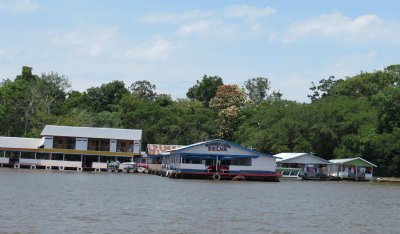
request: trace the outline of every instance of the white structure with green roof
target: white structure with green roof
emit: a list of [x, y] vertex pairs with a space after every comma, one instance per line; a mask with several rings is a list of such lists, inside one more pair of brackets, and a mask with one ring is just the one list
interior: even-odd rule
[[373, 169], [376, 165], [364, 159], [358, 157], [356, 158], [338, 159], [330, 160], [331, 163], [330, 168], [330, 176], [342, 179], [361, 180], [372, 180], [373, 173]]

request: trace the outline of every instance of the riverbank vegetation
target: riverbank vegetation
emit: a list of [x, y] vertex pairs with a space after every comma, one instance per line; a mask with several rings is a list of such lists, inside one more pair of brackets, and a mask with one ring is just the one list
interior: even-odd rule
[[45, 124], [143, 129], [143, 145], [149, 143], [186, 145], [213, 138], [223, 138], [265, 153], [296, 152], [309, 152], [326, 159], [353, 157], [361, 156], [367, 160], [378, 165], [376, 174], [382, 176], [400, 176], [400, 65], [391, 65], [382, 70], [371, 72], [362, 72], [346, 79], [337, 79], [333, 76], [322, 80], [317, 84], [312, 83], [310, 89], [310, 103], [301, 103], [283, 99], [280, 91], [272, 91], [270, 81], [266, 78], [259, 77], [246, 80], [243, 84], [224, 84], [223, 79], [217, 76], [205, 76], [194, 85], [188, 88], [186, 99], [173, 100], [169, 94], [160, 94], [156, 92], [156, 85], [142, 79], [129, 84], [116, 80], [86, 90], [82, 92], [70, 90], [71, 85], [67, 77], [54, 72], [38, 75], [33, 74], [31, 67], [22, 67], [22, 74], [13, 79], [5, 79], [0, 84], [0, 136], [13, 136], [38, 137]]

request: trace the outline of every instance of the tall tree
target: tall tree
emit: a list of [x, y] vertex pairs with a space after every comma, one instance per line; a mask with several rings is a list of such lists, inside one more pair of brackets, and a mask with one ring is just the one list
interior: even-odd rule
[[188, 98], [197, 100], [203, 103], [205, 105], [204, 106], [208, 107], [209, 105], [210, 100], [215, 96], [218, 89], [222, 84], [223, 86], [223, 81], [221, 77], [217, 76], [210, 76], [204, 75], [201, 81], [197, 80], [196, 85], [190, 87], [186, 95], [187, 95]]
[[309, 88], [313, 93], [307, 96], [312, 100], [310, 101], [312, 101], [331, 95], [333, 91], [333, 87], [337, 81], [338, 82], [343, 81], [341, 80], [335, 80], [335, 76], [331, 76], [327, 79], [323, 79], [319, 81], [319, 85], [317, 87], [312, 81], [312, 86]]
[[133, 83], [130, 87], [131, 92], [142, 98], [146, 100], [152, 101], [156, 98], [157, 94], [155, 91], [156, 87], [155, 85], [151, 84], [152, 83], [146, 80], [140, 80], [142, 81], [137, 81]]
[[38, 78], [38, 76], [32, 74], [32, 69], [33, 71], [32, 67], [24, 66], [23, 65], [21, 75], [18, 75], [16, 78], [16, 80], [23, 80], [28, 81], [33, 80]]
[[95, 112], [110, 111], [115, 111], [119, 102], [124, 95], [130, 93], [125, 87], [124, 82], [116, 80], [109, 83], [103, 84], [99, 87], [93, 87], [88, 89], [84, 94], [86, 101], [86, 105], [88, 105], [90, 110]]
[[214, 108], [218, 110], [219, 122], [219, 133], [220, 137], [228, 140], [232, 140], [235, 132], [239, 124], [239, 119], [241, 108], [243, 107], [245, 99], [244, 96], [244, 91], [236, 85], [223, 85], [218, 88], [215, 97], [211, 99], [210, 103], [210, 107]]
[[269, 90], [270, 90], [270, 83], [268, 79], [269, 78], [258, 77], [256, 78], [252, 78], [245, 81], [245, 85], [246, 97], [249, 99], [247, 100], [257, 106], [263, 101], [267, 99]]
[[65, 91], [69, 86], [69, 82], [67, 78], [54, 73], [44, 74], [40, 77], [32, 74], [32, 68], [25, 66], [23, 66], [21, 75], [18, 75], [14, 81], [6, 80], [2, 82], [0, 90], [0, 105], [6, 107], [6, 112], [8, 115], [7, 126], [5, 130], [7, 135], [27, 135], [31, 128], [40, 125], [36, 127], [42, 127], [41, 121], [38, 121], [38, 114], [44, 112], [41, 117], [48, 120], [47, 116], [54, 114], [52, 110], [57, 108], [62, 105], [65, 97]]
[[43, 107], [48, 114], [53, 113], [57, 114], [61, 114], [62, 109], [62, 105], [66, 98], [66, 94], [71, 86], [71, 84], [66, 76], [53, 72], [48, 73], [43, 73], [40, 78], [41, 82], [40, 87], [41, 85], [41, 91], [43, 99], [42, 102]]
[[378, 94], [373, 97], [373, 102], [378, 108], [378, 115], [379, 121], [378, 126], [378, 130], [380, 133], [385, 132], [391, 132], [395, 127], [400, 128], [400, 87], [390, 87], [384, 92]]

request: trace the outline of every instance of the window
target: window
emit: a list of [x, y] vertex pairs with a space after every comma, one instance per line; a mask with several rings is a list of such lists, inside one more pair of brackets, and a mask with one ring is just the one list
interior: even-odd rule
[[123, 140], [117, 140], [117, 152], [133, 152], [133, 141]]
[[133, 157], [117, 157], [117, 160], [122, 163], [125, 162], [131, 162], [132, 158]]
[[114, 161], [115, 159], [115, 157], [104, 156], [100, 156], [100, 158], [99, 162], [107, 163], [105, 162], [112, 160]]
[[66, 148], [66, 145], [65, 138], [61, 137], [54, 137], [53, 142], [53, 148], [64, 149]]
[[110, 151], [110, 140], [102, 139], [89, 139], [88, 145], [89, 150], [98, 151]]
[[67, 149], [75, 149], [76, 141], [76, 139], [74, 138], [67, 138], [66, 150]]
[[33, 152], [21, 152], [21, 158], [31, 159], [35, 159], [35, 153]]
[[46, 153], [37, 153], [36, 155], [36, 159], [49, 160], [50, 158], [50, 154]]
[[53, 153], [51, 157], [52, 160], [61, 160], [62, 162], [63, 158], [63, 154], [57, 154]]
[[20, 152], [14, 151], [5, 151], [5, 157], [7, 158], [14, 159], [18, 159], [19, 157]]
[[251, 166], [252, 162], [252, 158], [250, 157], [245, 157], [243, 158], [232, 158], [231, 163], [231, 165], [244, 166]]
[[191, 156], [187, 156], [183, 158], [183, 163], [188, 164], [202, 164], [202, 162], [200, 158], [199, 157]]
[[65, 159], [63, 160], [68, 161], [81, 161], [81, 155], [77, 154], [65, 154]]

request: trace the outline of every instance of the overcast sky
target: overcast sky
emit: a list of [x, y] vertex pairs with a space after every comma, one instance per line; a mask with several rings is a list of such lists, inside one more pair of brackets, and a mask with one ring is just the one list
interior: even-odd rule
[[113, 0], [0, 0], [0, 79], [13, 78], [21, 72], [21, 67], [25, 65], [33, 67], [34, 74], [53, 71], [67, 76], [72, 84], [72, 88], [80, 91], [115, 80], [123, 80], [127, 86], [138, 80], [148, 80], [157, 86], [157, 92], [171, 94], [173, 98], [184, 98], [189, 87], [194, 85], [204, 74], [221, 76], [226, 84], [236, 84], [243, 86], [244, 81], [253, 77], [268, 77], [272, 84], [272, 89], [281, 91], [287, 100], [308, 101], [307, 95], [312, 81], [317, 82], [332, 75], [338, 78], [354, 75], [362, 71], [374, 71], [389, 65], [400, 63], [400, 1], [357, 0], [313, 1], [265, 1], [183, 0], [135, 1]]

